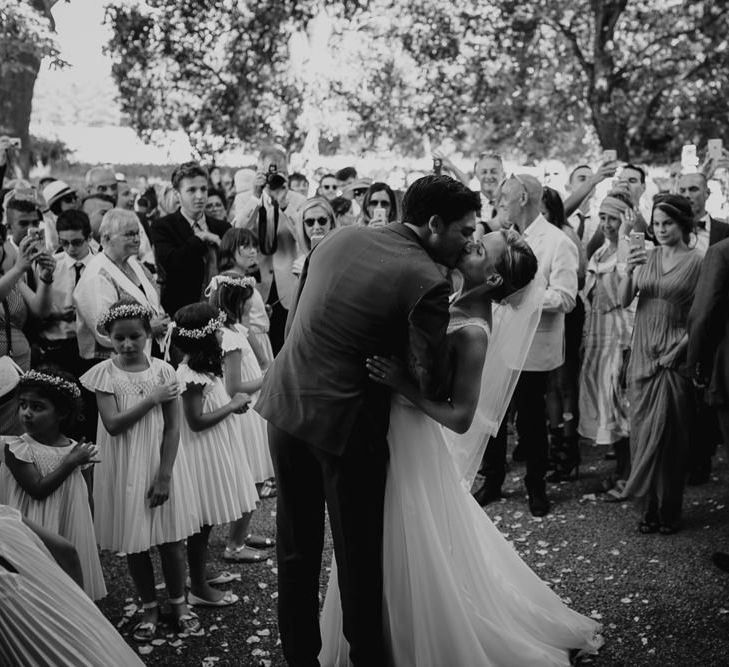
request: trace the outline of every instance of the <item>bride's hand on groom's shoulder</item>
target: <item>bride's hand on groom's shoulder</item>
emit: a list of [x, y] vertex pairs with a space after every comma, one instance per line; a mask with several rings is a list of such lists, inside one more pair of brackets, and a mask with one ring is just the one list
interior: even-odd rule
[[377, 356], [372, 356], [365, 361], [370, 379], [380, 384], [386, 385], [399, 392], [403, 393], [411, 382], [405, 366], [399, 359], [392, 357], [388, 358]]

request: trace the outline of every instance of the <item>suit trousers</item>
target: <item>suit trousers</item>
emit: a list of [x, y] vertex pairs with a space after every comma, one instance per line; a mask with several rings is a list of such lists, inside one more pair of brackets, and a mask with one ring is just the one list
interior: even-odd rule
[[278, 353], [283, 345], [284, 341], [285, 328], [288, 315], [288, 310], [282, 305], [278, 296], [275, 278], [273, 278], [267, 303], [271, 306], [271, 311], [269, 329], [269, 336], [274, 356]]
[[278, 620], [283, 652], [288, 664], [297, 667], [317, 666], [321, 643], [319, 620], [319, 589], [324, 536], [325, 504], [328, 510], [337, 563], [343, 615], [343, 632], [350, 646], [350, 658], [355, 667], [384, 665], [382, 575], [382, 537], [385, 487], [388, 453], [385, 437], [371, 439], [366, 424], [356, 424], [344, 455], [336, 456], [305, 442], [268, 423], [268, 432], [277, 485]]
[[688, 469], [690, 473], [701, 474], [710, 473], [712, 456], [716, 453], [716, 445], [723, 440], [719, 426], [716, 409], [706, 404], [703, 399], [703, 392], [696, 391], [697, 418], [692, 434], [692, 440], [689, 452]]
[[[516, 424], [520, 457], [526, 461], [525, 485], [542, 484], [548, 467], [548, 438], [546, 420], [546, 395], [548, 371], [522, 371], [515, 389], [512, 404], [516, 412]], [[482, 471], [490, 485], [500, 488], [505, 478], [507, 443], [506, 416], [501, 425], [498, 435], [489, 442], [482, 462]]]

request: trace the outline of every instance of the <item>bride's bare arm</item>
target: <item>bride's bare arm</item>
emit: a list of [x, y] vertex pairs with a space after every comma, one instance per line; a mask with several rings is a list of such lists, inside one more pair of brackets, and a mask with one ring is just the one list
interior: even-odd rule
[[481, 378], [488, 342], [487, 334], [480, 327], [466, 326], [452, 334], [452, 341], [455, 352], [454, 359], [455, 364], [450, 401], [434, 401], [423, 397], [415, 383], [410, 379], [401, 363], [395, 360], [376, 357], [366, 360], [370, 377], [373, 381], [389, 386], [403, 395], [424, 413], [447, 428], [457, 433], [465, 433], [471, 426], [478, 402], [481, 384]]

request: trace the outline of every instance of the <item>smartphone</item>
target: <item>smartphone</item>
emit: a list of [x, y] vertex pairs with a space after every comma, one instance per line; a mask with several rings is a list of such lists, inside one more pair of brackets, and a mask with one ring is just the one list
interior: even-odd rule
[[319, 234], [315, 235], [310, 236], [311, 248], [312, 249], [324, 238], [325, 234]]
[[617, 151], [613, 149], [608, 149], [603, 151], [603, 163], [613, 162], [617, 161]]
[[442, 172], [442, 159], [438, 158], [433, 158], [433, 171], [436, 175], [440, 175]]
[[707, 143], [707, 149], [708, 157], [716, 161], [722, 159], [723, 155], [723, 142], [721, 138], [716, 138], [712, 139], [709, 139]]
[[370, 223], [371, 226], [384, 226], [387, 222], [387, 211], [383, 208], [376, 208], [373, 213]]
[[22, 145], [22, 140], [18, 137], [12, 137], [8, 139], [8, 142], [10, 146], [17, 149], [21, 149]]
[[44, 245], [43, 240], [43, 234], [41, 230], [36, 228], [28, 229], [27, 235], [32, 241], [32, 246], [34, 251], [37, 252], [43, 249]]
[[682, 147], [681, 164], [683, 173], [694, 173], [698, 164], [698, 160], [696, 147], [693, 143]]
[[268, 173], [271, 174], [276, 174], [278, 170], [277, 169], [277, 165], [273, 164], [270, 164], [268, 169]]
[[644, 250], [645, 248], [645, 234], [642, 232], [633, 231], [630, 235], [630, 246], [631, 250], [637, 249]]

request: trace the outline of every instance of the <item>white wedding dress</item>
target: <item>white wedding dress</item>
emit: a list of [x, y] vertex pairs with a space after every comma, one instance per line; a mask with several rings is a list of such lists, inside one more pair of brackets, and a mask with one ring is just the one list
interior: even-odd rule
[[[599, 623], [572, 610], [525, 564], [462, 483], [450, 452], [458, 438], [397, 395], [392, 402], [388, 437], [390, 461], [386, 487], [383, 540], [384, 634], [388, 654], [394, 667], [452, 667], [568, 665], [570, 648], [594, 654], [602, 643]], [[342, 619], [336, 567], [334, 560], [321, 620], [323, 646], [319, 660], [324, 667], [349, 666], [348, 645], [342, 633]], [[470, 320], [459, 325], [475, 325], [489, 331], [486, 322]]]

